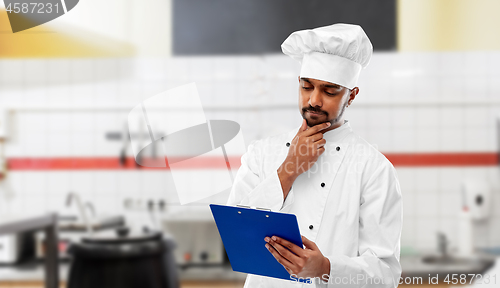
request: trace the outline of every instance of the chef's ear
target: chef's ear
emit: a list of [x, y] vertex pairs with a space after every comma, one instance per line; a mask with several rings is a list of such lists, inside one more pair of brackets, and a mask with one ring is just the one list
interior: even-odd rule
[[300, 74], [298, 77], [298, 80], [299, 84], [301, 79], [300, 78]]
[[355, 98], [358, 93], [359, 93], [359, 89], [358, 87], [354, 87], [354, 88], [350, 90], [350, 92], [347, 106], [350, 106], [352, 102]]

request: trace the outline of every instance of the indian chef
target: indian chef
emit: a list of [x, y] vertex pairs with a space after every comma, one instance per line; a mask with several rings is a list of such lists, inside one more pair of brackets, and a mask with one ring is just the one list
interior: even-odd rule
[[[374, 48], [361, 26], [348, 24], [335, 24], [314, 29], [297, 31], [291, 34], [281, 45], [283, 53], [301, 62], [299, 81], [299, 111], [303, 119], [301, 126], [289, 132], [253, 142], [241, 159], [241, 166], [236, 176], [227, 205], [245, 205], [296, 214], [304, 247], [299, 247], [275, 235], [265, 236], [265, 246], [274, 257], [290, 274], [290, 281], [254, 275], [247, 275], [245, 287], [366, 287], [397, 287], [401, 273], [400, 259], [400, 239], [402, 224], [402, 201], [400, 187], [394, 167], [380, 152], [356, 134], [345, 117], [345, 113], [359, 92], [357, 81], [362, 69], [368, 65]], [[308, 279], [309, 284], [298, 283], [297, 278]]]

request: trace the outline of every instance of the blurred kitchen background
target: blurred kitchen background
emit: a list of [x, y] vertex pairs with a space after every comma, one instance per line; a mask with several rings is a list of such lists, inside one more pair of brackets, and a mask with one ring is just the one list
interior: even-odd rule
[[[361, 24], [371, 39], [375, 49], [371, 64], [362, 72], [359, 84], [360, 92], [345, 114], [355, 132], [377, 147], [396, 167], [404, 199], [404, 225], [401, 238], [401, 258], [404, 277], [413, 277], [439, 274], [441, 283], [447, 273], [494, 274], [494, 261], [500, 251], [500, 200], [499, 168], [500, 106], [500, 21], [497, 15], [500, 2], [493, 0], [266, 1], [186, 0], [99, 1], [82, 0], [73, 10], [49, 23], [13, 34], [4, 7], [0, 7], [0, 225], [9, 225], [8, 219], [56, 212], [60, 215], [58, 223], [60, 280], [65, 284], [68, 277], [66, 248], [89, 233], [81, 215], [87, 215], [93, 230], [128, 232], [124, 227], [143, 232], [159, 230], [176, 244], [175, 254], [177, 265], [165, 268], [176, 271], [182, 287], [242, 287], [245, 275], [231, 271], [207, 203], [224, 201], [228, 192], [188, 205], [180, 205], [170, 173], [166, 170], [146, 168], [135, 165], [127, 134], [127, 115], [131, 109], [145, 99], [171, 88], [195, 81], [207, 119], [227, 119], [240, 123], [247, 146], [253, 140], [288, 131], [299, 126], [302, 121], [297, 107], [299, 63], [280, 53], [280, 43], [293, 31], [341, 22]], [[44, 283], [43, 263], [45, 234], [41, 232], [0, 235], [0, 287], [42, 287]], [[23, 238], [34, 236], [32, 257], [23, 257]], [[185, 181], [201, 181], [204, 170], [186, 176]]]

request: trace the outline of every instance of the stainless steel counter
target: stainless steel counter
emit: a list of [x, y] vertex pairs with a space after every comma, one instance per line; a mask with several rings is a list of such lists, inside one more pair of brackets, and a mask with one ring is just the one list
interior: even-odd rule
[[[232, 271], [231, 266], [209, 266], [205, 267], [192, 267], [178, 270], [179, 274], [179, 279], [182, 281], [238, 281], [242, 281], [246, 279], [246, 274]], [[33, 281], [43, 281], [44, 277], [44, 270], [43, 263], [39, 261], [30, 261], [32, 262], [10, 266], [0, 266], [0, 282], [10, 282]], [[69, 270], [69, 262], [64, 262], [59, 264], [59, 270], [60, 280], [64, 282], [67, 278]]]
[[479, 254], [474, 255], [469, 258], [451, 257], [445, 258], [435, 255], [430, 254], [425, 256], [403, 256], [400, 261], [402, 268], [402, 277], [405, 278], [420, 277], [426, 281], [431, 277], [438, 276], [438, 279], [442, 280], [453, 275], [466, 275], [468, 280], [473, 275], [482, 274], [494, 265], [496, 259], [493, 255]]
[[57, 229], [57, 214], [51, 213], [52, 214], [34, 215], [0, 215], [0, 235], [5, 234], [19, 233], [20, 232], [38, 230], [43, 230], [46, 235], [46, 243], [45, 250], [46, 248], [45, 271], [45, 277], [41, 278], [45, 280], [45, 287], [50, 288], [55, 288], [59, 287], [59, 273]]
[[[21, 282], [25, 281], [34, 282], [42, 282], [45, 278], [45, 272], [43, 262], [37, 261], [32, 261], [32, 262], [15, 265], [4, 265], [0, 266], [0, 282]], [[58, 274], [60, 275], [59, 280], [62, 281], [66, 281], [67, 274], [69, 265], [67, 263], [59, 264]]]

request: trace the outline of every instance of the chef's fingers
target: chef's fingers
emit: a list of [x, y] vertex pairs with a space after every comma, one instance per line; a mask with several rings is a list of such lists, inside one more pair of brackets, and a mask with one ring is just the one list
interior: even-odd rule
[[268, 243], [267, 242], [265, 246], [268, 250], [273, 256], [277, 261], [279, 263], [283, 266], [284, 266], [287, 271], [292, 270], [293, 270], [294, 266], [290, 261], [285, 258], [272, 246]]
[[302, 236], [302, 241], [305, 247], [310, 249], [313, 250], [318, 250], [318, 248], [316, 244], [312, 241], [311, 241], [304, 236]]
[[315, 134], [314, 134], [308, 137], [308, 139], [309, 139], [313, 142], [319, 141], [319, 140], [323, 139], [323, 134], [321, 133], [317, 133]]
[[289, 241], [284, 239], [277, 236], [274, 236], [270, 239], [272, 239], [270, 242], [274, 241], [275, 242], [291, 251], [296, 255], [300, 257], [303, 256], [303, 252], [304, 252], [302, 248]]
[[309, 136], [317, 133], [331, 126], [330, 122], [326, 122], [314, 126], [310, 128], [305, 131], [302, 132], [304, 136]]
[[323, 147], [321, 147], [317, 149], [318, 155], [318, 157], [324, 153], [325, 152], [325, 148]]
[[269, 244], [284, 258], [291, 263], [292, 266], [296, 267], [298, 263], [300, 263], [302, 261], [300, 257], [291, 252], [280, 244], [279, 244], [272, 240], [271, 240], [267, 243]]
[[317, 141], [314, 143], [318, 149], [322, 147], [326, 144], [326, 140], [324, 139], [319, 139], [321, 140]]

